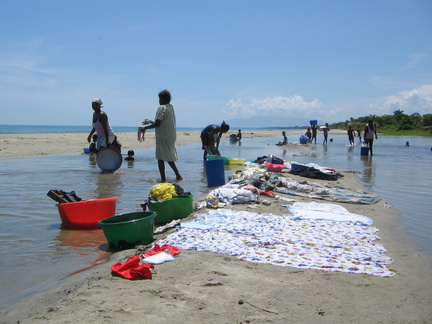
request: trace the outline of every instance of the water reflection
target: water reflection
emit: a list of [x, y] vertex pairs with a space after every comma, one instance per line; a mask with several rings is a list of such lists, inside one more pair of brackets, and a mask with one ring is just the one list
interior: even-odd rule
[[73, 248], [78, 254], [83, 255], [88, 255], [92, 254], [88, 251], [94, 251], [98, 247], [106, 243], [106, 239], [102, 229], [87, 230], [62, 229], [55, 238], [55, 241], [58, 241], [56, 245], [60, 247], [64, 246]]
[[93, 169], [95, 169], [97, 167], [96, 158], [96, 154], [90, 154], [89, 157], [89, 166]]
[[113, 173], [104, 173], [102, 172], [96, 175], [96, 188], [95, 193], [97, 198], [102, 199], [100, 198], [115, 197], [120, 197], [122, 190], [124, 186], [123, 181], [123, 170], [118, 170]]
[[359, 158], [361, 158], [363, 170], [360, 177], [362, 181], [364, 181], [369, 187], [373, 185], [375, 182], [376, 171], [374, 166], [373, 163], [373, 159], [368, 157], [369, 156], [362, 156]]

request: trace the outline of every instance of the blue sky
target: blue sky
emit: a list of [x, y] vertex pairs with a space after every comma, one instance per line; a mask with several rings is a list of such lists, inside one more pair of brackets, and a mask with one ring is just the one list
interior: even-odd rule
[[384, 115], [401, 108], [407, 115], [416, 112], [421, 114], [432, 113], [432, 0], [297, 1], [285, 0], [264, 1], [206, 0], [139, 1], [83, 0], [69, 1], [63, 0], [14, 1], [0, 0], [0, 124], [59, 125], [91, 125], [91, 100], [100, 96], [112, 126], [136, 126], [145, 118], [153, 119], [158, 105], [158, 92], [166, 88], [171, 91], [179, 127], [201, 127], [226, 120], [234, 127], [286, 126], [307, 125], [310, 119], [318, 119], [320, 124], [341, 121], [371, 114]]

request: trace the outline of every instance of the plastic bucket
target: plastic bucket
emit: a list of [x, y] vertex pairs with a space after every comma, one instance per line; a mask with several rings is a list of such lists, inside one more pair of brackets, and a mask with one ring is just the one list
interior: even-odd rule
[[307, 144], [308, 140], [308, 137], [302, 135], [299, 139], [301, 145], [302, 144]]
[[222, 156], [218, 155], [207, 155], [206, 158], [206, 160], [217, 160], [221, 159], [223, 160], [224, 158]]
[[206, 158], [206, 160], [220, 160], [220, 159], [224, 160], [224, 164], [228, 164], [230, 159], [230, 157], [223, 157], [219, 155], [207, 155]]
[[154, 219], [157, 215], [157, 212], [147, 211], [137, 212], [123, 214], [110, 217], [99, 221], [99, 224], [102, 228], [110, 248], [117, 249], [124, 249], [133, 248], [137, 245], [145, 245], [149, 244], [153, 241]]
[[188, 197], [182, 197], [169, 199], [165, 201], [161, 202], [153, 202], [148, 205], [148, 209], [157, 213], [157, 215], [154, 220], [157, 224], [167, 223], [172, 221], [172, 220], [185, 218], [190, 215], [193, 211], [193, 195], [189, 195]]
[[267, 171], [277, 172], [281, 172], [281, 170], [285, 167], [284, 164], [273, 164], [266, 162], [265, 163], [265, 164]]
[[229, 157], [222, 157], [223, 161], [224, 159], [224, 163], [225, 165], [229, 164], [229, 160], [232, 158]]
[[245, 161], [245, 159], [243, 158], [231, 158], [228, 160], [228, 164], [231, 165], [244, 165]]
[[62, 225], [66, 227], [85, 228], [98, 228], [98, 222], [104, 219], [115, 215], [117, 198], [113, 197], [114, 198], [93, 199], [74, 202], [61, 203], [56, 205], [58, 209], [60, 217], [62, 221]]
[[225, 182], [224, 159], [218, 159], [216, 160], [209, 160], [205, 161], [205, 165], [207, 178], [208, 187], [218, 186], [226, 184], [225, 183]]
[[366, 156], [368, 156], [369, 152], [369, 147], [361, 147], [361, 155]]

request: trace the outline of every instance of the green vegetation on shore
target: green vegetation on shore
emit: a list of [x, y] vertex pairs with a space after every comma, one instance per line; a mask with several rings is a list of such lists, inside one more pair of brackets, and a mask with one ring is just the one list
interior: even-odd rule
[[387, 135], [423, 136], [432, 136], [432, 114], [427, 114], [421, 115], [418, 113], [407, 115], [401, 110], [395, 110], [392, 115], [384, 115], [380, 116], [372, 115], [356, 118], [351, 118], [343, 122], [334, 123], [330, 125], [330, 128], [343, 129], [347, 129], [349, 125], [352, 125], [355, 130], [359, 129], [359, 130], [363, 131], [366, 124], [369, 119], [372, 119], [377, 126], [378, 132]]

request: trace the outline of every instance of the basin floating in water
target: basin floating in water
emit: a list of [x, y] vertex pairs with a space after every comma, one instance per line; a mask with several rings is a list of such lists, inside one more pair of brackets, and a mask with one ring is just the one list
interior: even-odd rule
[[113, 197], [114, 198], [93, 199], [74, 202], [61, 203], [56, 205], [58, 209], [63, 226], [69, 228], [98, 228], [98, 222], [104, 219], [115, 215], [117, 198]]

